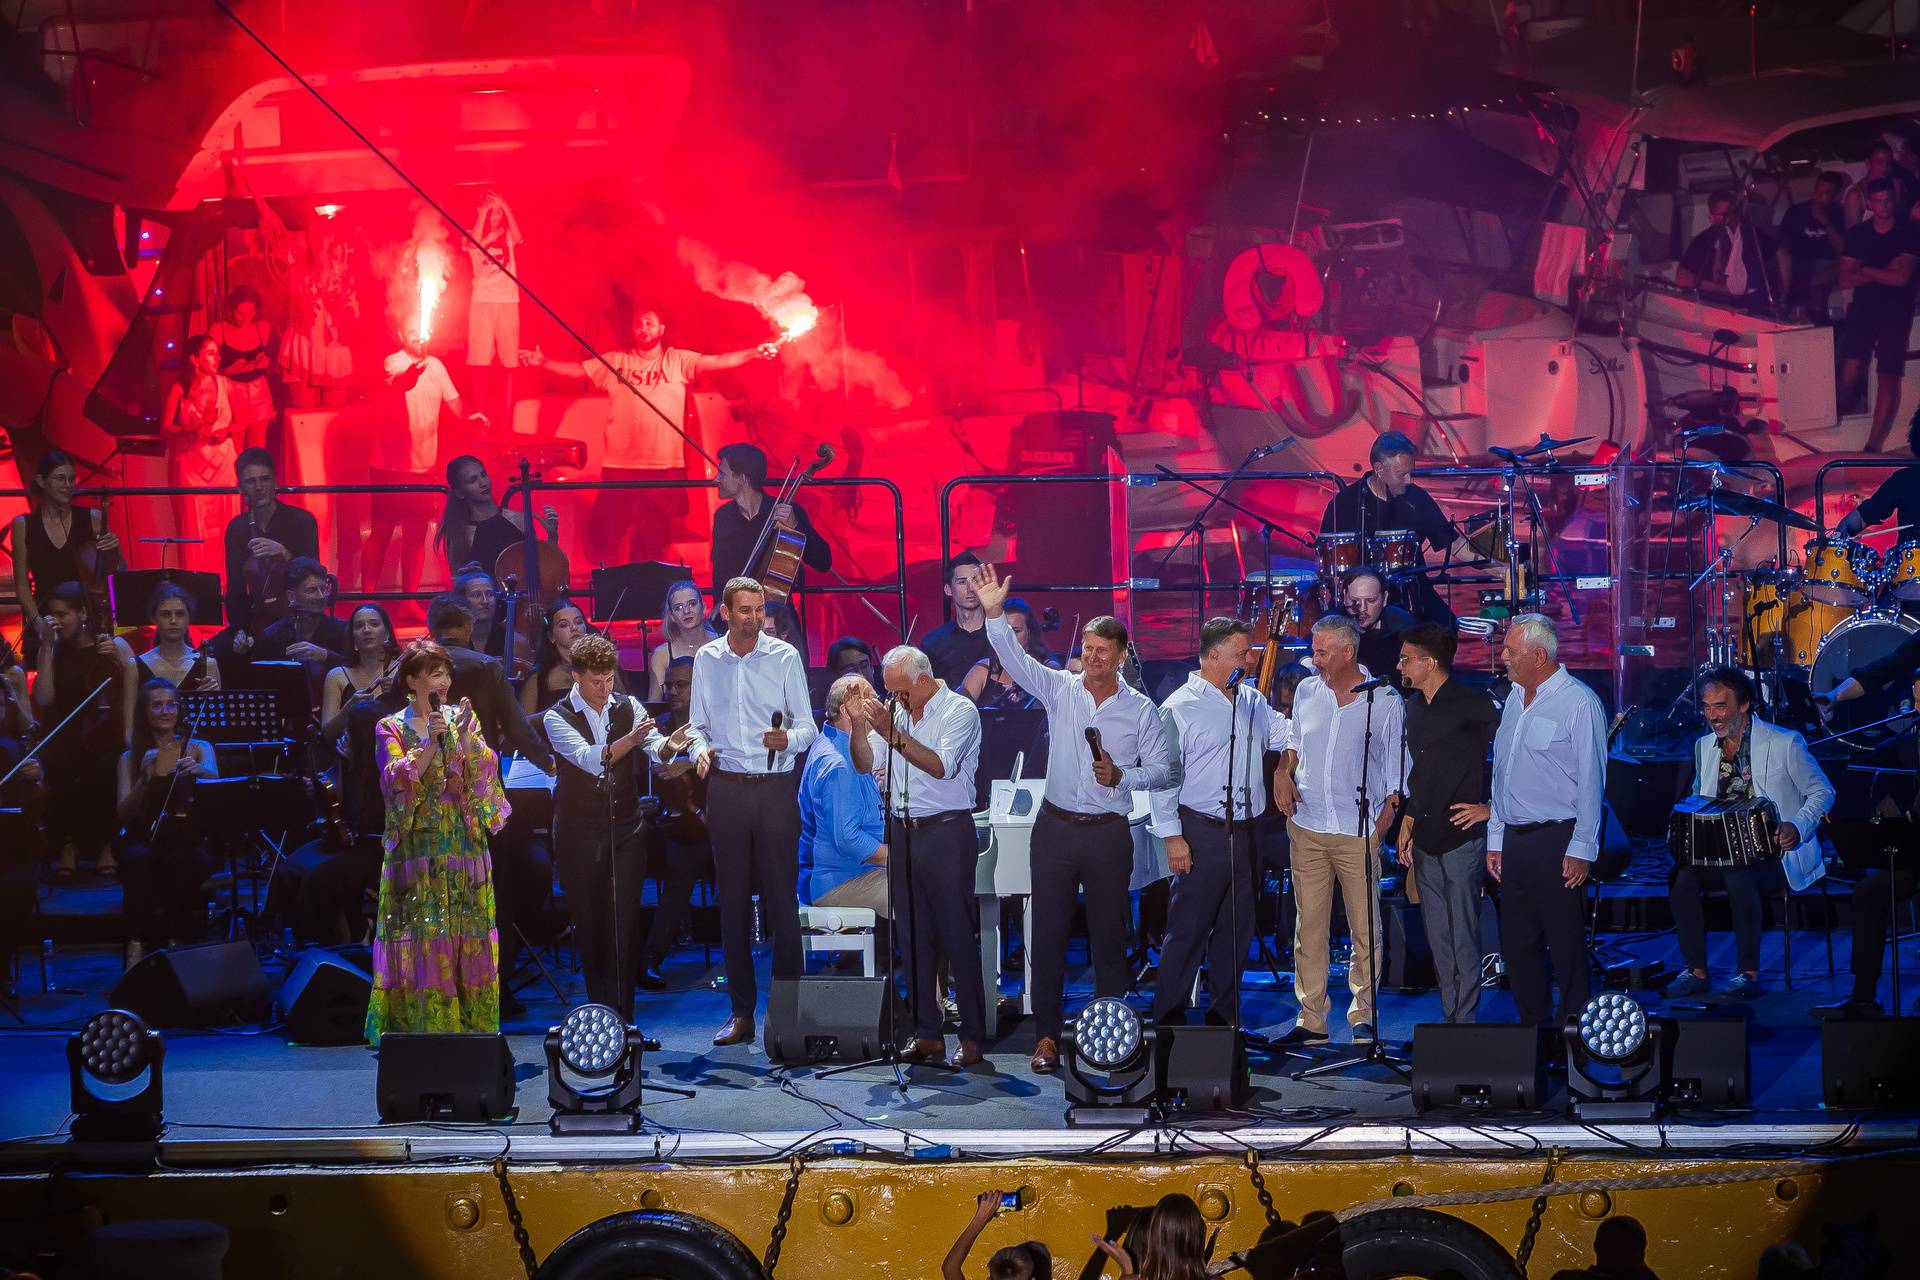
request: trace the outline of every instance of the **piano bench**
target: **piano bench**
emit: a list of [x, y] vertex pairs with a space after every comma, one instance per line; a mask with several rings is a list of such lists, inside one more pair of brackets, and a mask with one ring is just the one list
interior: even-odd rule
[[819, 952], [860, 952], [862, 959], [862, 976], [875, 977], [875, 946], [876, 912], [866, 908], [832, 907], [801, 905], [799, 909], [804, 956]]

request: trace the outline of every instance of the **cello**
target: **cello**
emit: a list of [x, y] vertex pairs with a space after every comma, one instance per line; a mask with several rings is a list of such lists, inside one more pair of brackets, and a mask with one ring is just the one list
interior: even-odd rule
[[[747, 564], [747, 573], [762, 584], [767, 603], [788, 602], [800, 572], [806, 547], [806, 536], [795, 521], [770, 518], [763, 529]], [[791, 467], [774, 502], [775, 507], [792, 505], [803, 485], [835, 458], [835, 449], [823, 442], [817, 447], [815, 460], [796, 476]]]
[[[541, 611], [567, 594], [570, 578], [570, 564], [563, 550], [553, 541], [529, 539], [504, 548], [491, 568], [496, 581], [501, 585], [501, 624], [504, 628], [502, 655], [510, 675], [520, 677], [531, 673], [535, 663], [524, 654], [539, 649], [540, 638], [534, 634], [532, 616], [522, 611], [528, 604]], [[523, 590], [521, 585], [529, 581], [527, 551], [529, 544], [534, 548], [534, 562], [539, 588], [537, 594]], [[523, 652], [522, 636], [528, 641]]]

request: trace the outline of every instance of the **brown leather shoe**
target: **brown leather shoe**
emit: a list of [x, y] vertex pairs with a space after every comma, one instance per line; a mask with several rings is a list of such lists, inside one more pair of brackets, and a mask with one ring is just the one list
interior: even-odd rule
[[902, 1062], [913, 1063], [943, 1061], [945, 1056], [944, 1039], [915, 1037], [901, 1050], [899, 1056]]
[[748, 1043], [754, 1039], [754, 1025], [750, 1018], [734, 1016], [728, 1020], [714, 1037], [712, 1043], [716, 1046], [727, 1046]]
[[1036, 1074], [1048, 1074], [1058, 1069], [1060, 1060], [1058, 1045], [1054, 1037], [1040, 1037], [1037, 1042], [1035, 1051], [1030, 1063], [1030, 1069]]
[[961, 1040], [956, 1052], [951, 1059], [951, 1065], [962, 1069], [970, 1067], [983, 1061], [985, 1056], [981, 1046], [977, 1042]]

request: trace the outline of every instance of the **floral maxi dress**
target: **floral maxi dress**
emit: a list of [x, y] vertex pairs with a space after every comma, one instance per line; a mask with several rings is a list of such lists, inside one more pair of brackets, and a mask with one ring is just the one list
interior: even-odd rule
[[426, 741], [402, 711], [379, 721], [375, 737], [386, 816], [373, 957], [373, 986], [366, 1022], [367, 1041], [377, 1046], [382, 1032], [498, 1032], [498, 937], [488, 835], [501, 829], [510, 813], [496, 759], [470, 714], [460, 718], [452, 757], [443, 749], [423, 768]]

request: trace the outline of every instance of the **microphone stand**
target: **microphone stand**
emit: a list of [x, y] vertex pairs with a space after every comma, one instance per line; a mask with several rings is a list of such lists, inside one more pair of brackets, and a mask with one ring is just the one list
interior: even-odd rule
[[1373, 1039], [1362, 1053], [1293, 1073], [1291, 1078], [1298, 1081], [1365, 1066], [1382, 1066], [1410, 1084], [1411, 1069], [1386, 1049], [1380, 1026], [1378, 1004], [1380, 938], [1377, 925], [1378, 875], [1378, 851], [1372, 847], [1367, 835], [1370, 813], [1368, 772], [1370, 760], [1375, 687], [1365, 692], [1366, 703], [1361, 776], [1356, 791], [1356, 834], [1363, 844], [1368, 890], [1366, 897], [1365, 926], [1368, 932], [1371, 987], [1375, 1002]]
[[[1243, 675], [1236, 672], [1226, 691], [1229, 698], [1229, 735], [1225, 784], [1225, 830], [1229, 883], [1229, 931], [1234, 943], [1234, 968], [1230, 977], [1237, 991], [1246, 956], [1247, 938], [1240, 933], [1238, 912], [1239, 852], [1236, 841], [1238, 831], [1235, 814], [1234, 773], [1238, 759], [1236, 747], [1240, 700], [1239, 690], [1246, 683]], [[1245, 1031], [1244, 1010], [1237, 999], [1231, 1024], [1247, 1050], [1269, 1056], [1288, 1056], [1269, 1037]], [[1257, 860], [1253, 846], [1253, 832], [1248, 830], [1248, 858], [1250, 873]], [[1249, 796], [1242, 802], [1251, 824], [1251, 802]], [[1250, 761], [1247, 772], [1249, 787], [1253, 771]], [[1249, 735], [1251, 736], [1253, 714], [1249, 709]], [[1220, 977], [1209, 972], [1210, 985]]]

